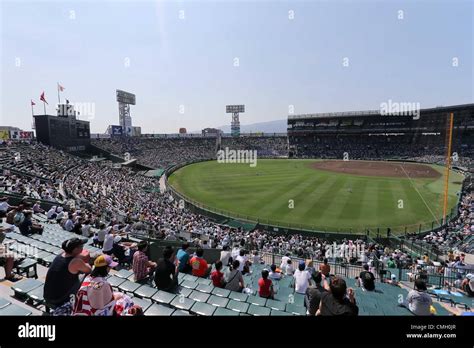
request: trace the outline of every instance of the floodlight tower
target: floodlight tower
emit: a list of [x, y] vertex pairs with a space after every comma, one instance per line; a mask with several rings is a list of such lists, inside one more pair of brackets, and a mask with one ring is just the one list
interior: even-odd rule
[[245, 105], [227, 105], [226, 108], [226, 113], [232, 113], [231, 131], [231, 135], [235, 137], [239, 137], [240, 135], [240, 128], [239, 113], [241, 113], [245, 112]]
[[119, 123], [122, 128], [122, 134], [126, 136], [133, 136], [132, 120], [130, 114], [130, 105], [136, 105], [136, 98], [134, 94], [130, 93], [120, 90], [116, 90], [117, 101], [119, 104]]

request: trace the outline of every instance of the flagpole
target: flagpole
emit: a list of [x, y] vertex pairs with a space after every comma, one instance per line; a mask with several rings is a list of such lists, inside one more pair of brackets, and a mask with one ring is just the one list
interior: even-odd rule
[[58, 103], [61, 104], [60, 99], [59, 83], [57, 83], [58, 98]]
[[33, 104], [31, 102], [32, 116], [33, 118], [34, 116]]
[[46, 115], [46, 107], [45, 106], [46, 104], [43, 100], [44, 110], [44, 115]]

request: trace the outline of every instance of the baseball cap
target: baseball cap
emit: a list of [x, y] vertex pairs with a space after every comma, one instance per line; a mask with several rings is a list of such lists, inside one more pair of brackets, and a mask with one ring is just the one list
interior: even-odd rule
[[303, 266], [301, 267], [306, 266], [305, 261], [304, 260], [300, 260], [299, 262], [299, 266]]
[[62, 245], [62, 249], [68, 253], [72, 252], [76, 247], [80, 246], [85, 244], [87, 240], [83, 240], [76, 237], [75, 237], [73, 238], [72, 238], [63, 242]]
[[108, 255], [104, 255], [104, 254], [97, 257], [94, 262], [94, 266], [97, 267], [102, 267], [107, 266], [113, 268], [117, 266], [118, 264], [117, 262], [113, 261], [112, 257]]
[[391, 278], [392, 280], [396, 280], [396, 278], [397, 278], [395, 274], [391, 274]]

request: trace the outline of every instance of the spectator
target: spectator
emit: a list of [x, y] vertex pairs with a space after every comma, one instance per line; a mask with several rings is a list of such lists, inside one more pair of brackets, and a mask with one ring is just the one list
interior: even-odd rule
[[220, 255], [220, 260], [224, 266], [228, 266], [231, 265], [233, 260], [232, 259], [230, 250], [229, 252], [229, 247], [228, 245], [224, 245]]
[[148, 243], [145, 241], [140, 241], [137, 246], [137, 250], [133, 256], [133, 264], [132, 268], [134, 273], [134, 278], [135, 282], [142, 284], [146, 284], [150, 281], [150, 277], [153, 273], [157, 265], [155, 262], [150, 261], [147, 255], [148, 249]]
[[106, 233], [103, 245], [103, 250], [102, 248], [103, 253], [110, 255], [112, 255], [113, 246], [114, 242], [115, 234], [113, 233], [113, 229], [109, 229], [107, 235]]
[[7, 212], [16, 208], [18, 207], [12, 206], [8, 203], [8, 197], [1, 197], [0, 200], [0, 218], [3, 218], [7, 216]]
[[242, 274], [239, 270], [239, 262], [238, 260], [234, 260], [232, 265], [231, 270], [228, 275], [226, 281], [225, 289], [232, 291], [241, 292], [245, 286]]
[[44, 296], [46, 304], [54, 309], [53, 315], [68, 315], [72, 312], [71, 295], [75, 295], [80, 286], [79, 275], [81, 273], [87, 274], [91, 272], [91, 268], [88, 263], [89, 259], [87, 255], [82, 254], [84, 241], [77, 238], [73, 238], [62, 242], [63, 253], [55, 257], [47, 272], [44, 288]]
[[290, 253], [286, 253], [285, 256], [282, 257], [281, 262], [280, 269], [284, 272], [286, 271], [286, 267], [288, 263], [288, 260], [290, 260]]
[[29, 210], [25, 210], [23, 211], [24, 217], [22, 221], [18, 226], [20, 231], [22, 235], [27, 236], [28, 236], [35, 233], [42, 234], [44, 228], [40, 225], [32, 222], [32, 212]]
[[238, 260], [240, 265], [239, 267], [239, 271], [243, 274], [250, 273], [249, 264], [248, 258], [247, 258], [245, 249], [240, 249], [239, 254], [236, 259]]
[[418, 316], [427, 316], [431, 315], [431, 310], [432, 300], [429, 294], [426, 293], [427, 288], [424, 280], [420, 278], [416, 279], [414, 284], [416, 288], [409, 292], [405, 301], [400, 305], [407, 308], [414, 314]]
[[189, 263], [190, 257], [189, 253], [187, 251], [189, 247], [189, 243], [184, 243], [177, 253], [177, 258], [179, 262], [179, 272], [186, 273], [190, 273], [191, 271], [191, 267]]
[[271, 270], [269, 274], [269, 278], [275, 280], [280, 280], [282, 277], [282, 273], [277, 270], [277, 268], [275, 264], [272, 264], [270, 268]]
[[107, 277], [110, 269], [115, 268], [118, 264], [108, 255], [99, 255], [94, 262], [94, 267], [89, 275], [83, 281], [77, 293], [73, 311], [73, 315], [100, 316], [112, 316], [114, 313], [115, 302], [114, 293], [111, 285], [107, 281]]
[[321, 295], [320, 306], [317, 315], [328, 316], [351, 316], [358, 315], [359, 309], [357, 307], [353, 289], [347, 289], [346, 282], [341, 278], [336, 276], [331, 279], [329, 287], [325, 287], [328, 292], [323, 292]]
[[305, 298], [305, 306], [307, 310], [307, 315], [314, 316], [319, 308], [322, 293], [327, 292], [322, 285], [321, 287], [322, 275], [320, 272], [316, 272], [313, 277], [315, 284], [314, 286], [309, 286], [306, 291]]
[[214, 286], [220, 288], [224, 288], [225, 284], [224, 274], [221, 270], [223, 266], [222, 261], [218, 260], [215, 264], [215, 269], [211, 274], [211, 279], [213, 283]]
[[90, 220], [86, 220], [84, 224], [81, 229], [82, 236], [88, 238], [91, 236], [91, 224]]
[[292, 264], [292, 260], [288, 258], [287, 263], [285, 270], [285, 274], [288, 276], [292, 276], [294, 272], [294, 268]]
[[470, 273], [466, 275], [464, 280], [463, 280], [461, 285], [461, 289], [465, 291], [468, 296], [473, 297], [474, 297], [474, 274], [472, 273]]
[[163, 252], [163, 258], [158, 261], [155, 272], [155, 276], [154, 280], [157, 288], [164, 291], [173, 293], [177, 291], [178, 283], [179, 264], [178, 260], [175, 256], [174, 251], [171, 247], [166, 247]]
[[273, 299], [274, 297], [274, 291], [272, 282], [269, 278], [268, 280], [269, 273], [267, 269], [263, 269], [261, 275], [262, 273], [262, 277], [261, 277], [258, 282], [259, 288], [259, 296], [264, 298]]
[[363, 267], [364, 271], [361, 272], [358, 279], [358, 284], [366, 290], [369, 291], [374, 291], [375, 289], [375, 278], [372, 272], [369, 271], [369, 267], [368, 264], [364, 264]]
[[56, 209], [58, 208], [55, 206], [53, 206], [48, 210], [47, 214], [47, 218], [48, 220], [52, 220], [56, 219], [57, 215]]
[[99, 230], [97, 233], [97, 237], [96, 244], [100, 247], [102, 248], [104, 243], [105, 237], [111, 228], [107, 228], [105, 224], [103, 223], [101, 223], [99, 229]]
[[72, 214], [69, 214], [67, 219], [64, 225], [64, 229], [67, 231], [71, 232], [72, 231], [74, 227], [73, 216]]
[[195, 256], [191, 258], [190, 263], [192, 270], [192, 274], [197, 277], [200, 277], [207, 278], [211, 270], [211, 267], [203, 257], [204, 251], [202, 248], [197, 248]]
[[325, 277], [329, 277], [330, 273], [330, 265], [328, 263], [328, 259], [324, 257], [323, 264], [320, 265], [319, 270]]
[[40, 201], [36, 201], [32, 208], [34, 213], [36, 214], [39, 213], [44, 213], [45, 211], [45, 210], [41, 208], [40, 203]]
[[0, 226], [0, 265], [4, 267], [5, 271], [5, 279], [10, 281], [15, 282], [22, 279], [22, 277], [13, 273], [14, 263], [15, 263], [15, 259], [13, 254], [9, 253], [7, 246], [3, 244], [5, 237], [5, 233], [10, 230]]
[[306, 265], [304, 261], [300, 261], [298, 268], [295, 272], [294, 275], [294, 283], [295, 291], [296, 293], [305, 294], [307, 289], [311, 284], [311, 276], [309, 272], [305, 270]]

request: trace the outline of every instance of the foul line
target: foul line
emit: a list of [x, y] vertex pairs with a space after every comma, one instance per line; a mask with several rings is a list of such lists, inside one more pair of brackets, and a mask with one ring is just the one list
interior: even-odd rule
[[431, 209], [428, 205], [423, 197], [419, 191], [414, 184], [412, 180], [409, 176], [407, 172], [405, 170], [403, 166], [404, 165], [399, 165], [409, 180], [413, 187], [416, 191], [422, 200], [429, 211], [432, 215], [435, 221], [439, 220], [437, 218]]

